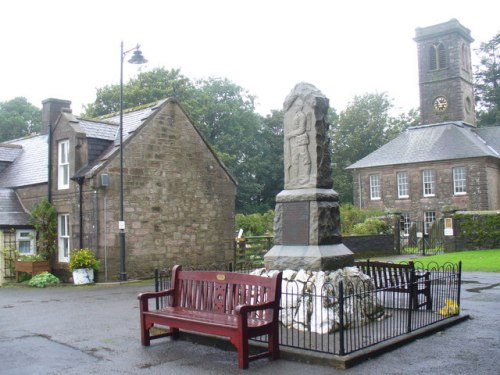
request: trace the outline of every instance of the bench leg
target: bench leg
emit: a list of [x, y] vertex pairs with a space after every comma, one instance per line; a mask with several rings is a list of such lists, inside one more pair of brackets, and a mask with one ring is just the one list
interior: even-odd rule
[[273, 329], [273, 333], [268, 336], [268, 349], [270, 353], [271, 359], [275, 360], [280, 358], [279, 339], [279, 333], [278, 329]]
[[144, 323], [141, 318], [141, 344], [144, 346], [150, 346], [150, 335], [149, 328], [146, 328]]
[[247, 369], [249, 366], [249, 352], [248, 339], [245, 334], [241, 333], [237, 339], [238, 345], [237, 344], [238, 360], [238, 367], [241, 369]]

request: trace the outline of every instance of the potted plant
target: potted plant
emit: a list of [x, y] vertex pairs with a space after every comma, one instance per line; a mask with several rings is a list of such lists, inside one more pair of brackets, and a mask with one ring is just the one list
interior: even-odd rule
[[83, 248], [78, 250], [71, 252], [70, 256], [69, 267], [70, 271], [73, 273], [73, 281], [75, 285], [80, 285], [92, 283], [94, 282], [94, 271], [98, 271], [100, 267], [100, 262], [97, 258], [94, 252], [90, 249], [86, 248]]

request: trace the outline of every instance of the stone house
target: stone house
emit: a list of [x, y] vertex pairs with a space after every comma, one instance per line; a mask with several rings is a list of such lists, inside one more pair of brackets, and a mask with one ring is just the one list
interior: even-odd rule
[[403, 214], [406, 232], [412, 222], [424, 222], [424, 232], [448, 210], [500, 210], [500, 126], [485, 128], [476, 128], [475, 120], [470, 44], [473, 40], [468, 29], [462, 26], [455, 18], [445, 23], [417, 29], [415, 39], [418, 45], [420, 96], [420, 106], [422, 125], [409, 128], [393, 140], [348, 167], [353, 172], [354, 205], [364, 208], [378, 208]]
[[[129, 278], [150, 277], [154, 268], [178, 263], [187, 264], [204, 264], [232, 259], [233, 251], [234, 206], [236, 183], [176, 100], [168, 99], [123, 113], [123, 199], [125, 230], [125, 270]], [[69, 277], [68, 266], [71, 250], [86, 247], [96, 250], [102, 265], [98, 280], [115, 280], [122, 277], [119, 232], [120, 210], [120, 155], [119, 116], [115, 115], [97, 120], [77, 117], [71, 113], [69, 100], [48, 99], [43, 102], [41, 135], [0, 145], [0, 149], [21, 147], [22, 152], [4, 170], [0, 170], [0, 187], [13, 192], [27, 212], [41, 198], [48, 196], [58, 212], [58, 249], [52, 261], [54, 273], [65, 278]], [[40, 177], [36, 180], [30, 173], [19, 173], [27, 166], [32, 167]]]

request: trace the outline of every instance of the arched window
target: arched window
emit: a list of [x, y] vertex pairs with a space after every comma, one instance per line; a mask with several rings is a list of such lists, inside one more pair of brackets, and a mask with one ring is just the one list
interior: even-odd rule
[[464, 44], [462, 44], [462, 68], [467, 71], [469, 71], [470, 61], [470, 54], [468, 45]]
[[430, 70], [434, 70], [446, 68], [447, 66], [446, 55], [446, 51], [444, 46], [441, 42], [431, 46], [429, 50], [429, 60]]

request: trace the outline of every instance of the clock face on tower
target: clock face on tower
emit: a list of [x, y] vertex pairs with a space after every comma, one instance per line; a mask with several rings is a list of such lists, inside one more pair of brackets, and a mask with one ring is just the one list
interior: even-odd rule
[[435, 98], [433, 104], [435, 110], [437, 111], [442, 112], [446, 110], [448, 106], [448, 102], [445, 96], [439, 96]]

